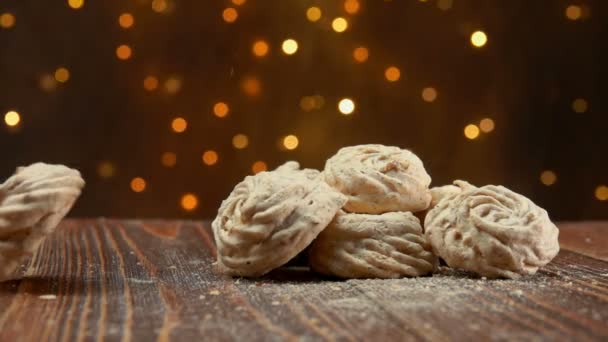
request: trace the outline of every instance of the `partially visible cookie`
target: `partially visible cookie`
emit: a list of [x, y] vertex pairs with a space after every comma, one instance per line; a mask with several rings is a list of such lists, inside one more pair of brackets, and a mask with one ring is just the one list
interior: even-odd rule
[[317, 272], [328, 275], [344, 278], [396, 278], [406, 276], [418, 276], [430, 273], [436, 268], [438, 259], [432, 252], [431, 247], [423, 233], [418, 219], [409, 212], [392, 212], [378, 215], [347, 213], [341, 211], [312, 244], [309, 253], [309, 261], [312, 269]]
[[347, 147], [340, 149], [334, 156], [327, 160], [323, 173], [325, 181], [330, 185], [348, 197], [348, 201], [343, 209], [349, 212], [376, 214], [395, 211], [420, 211], [427, 208], [431, 200], [431, 196], [429, 191], [430, 177], [424, 168], [422, 161], [412, 152], [397, 147], [374, 144]]
[[227, 275], [251, 277], [260, 276], [286, 263], [306, 247], [329, 223], [346, 201], [346, 197], [336, 191], [323, 182], [318, 171], [307, 169], [301, 170], [296, 162], [289, 162], [273, 171], [259, 173], [253, 176], [248, 176], [236, 186], [227, 199], [222, 202], [218, 215], [212, 224], [217, 248], [217, 269]]
[[442, 199], [447, 198], [453, 197], [460, 193], [463, 190], [459, 186], [453, 185], [445, 185], [443, 186], [434, 187], [430, 189], [431, 198], [432, 198], [429, 206], [429, 210], [436, 206]]
[[449, 266], [474, 272], [482, 276], [514, 278], [535, 273], [538, 269], [551, 261], [559, 252], [558, 229], [550, 220], [546, 211], [536, 205], [529, 199], [502, 186], [489, 185], [481, 187], [476, 187], [460, 180], [454, 183], [463, 190], [448, 200], [441, 200], [437, 206], [430, 210], [425, 218], [425, 233], [432, 245], [434, 252], [446, 261]]
[[15, 270], [23, 260], [25, 256], [33, 254], [37, 248], [47, 235], [53, 232], [58, 224], [71, 208], [78, 197], [85, 183], [78, 171], [61, 165], [52, 165], [41, 163], [36, 163], [26, 167], [19, 167], [13, 175], [0, 185], [0, 281], [9, 279], [13, 276]]

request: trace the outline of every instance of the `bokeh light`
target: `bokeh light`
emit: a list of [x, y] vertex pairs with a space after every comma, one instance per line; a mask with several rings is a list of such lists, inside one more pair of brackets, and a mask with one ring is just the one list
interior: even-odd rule
[[395, 82], [399, 80], [401, 75], [400, 70], [400, 69], [394, 66], [389, 66], [385, 71], [385, 78], [390, 82]]
[[180, 204], [182, 208], [186, 211], [191, 211], [195, 210], [198, 206], [198, 197], [194, 194], [190, 193], [186, 193], [181, 197]]
[[365, 47], [358, 47], [353, 50], [353, 57], [356, 62], [361, 63], [365, 62], [368, 58], [369, 56], [369, 52], [367, 48]]
[[128, 45], [124, 44], [120, 45], [116, 48], [116, 55], [118, 59], [123, 60], [127, 60], [131, 57], [132, 53], [132, 49]]
[[446, 11], [452, 8], [453, 4], [453, 0], [438, 0], [437, 3], [437, 7], [441, 10]]
[[176, 77], [170, 77], [165, 81], [164, 85], [165, 91], [169, 94], [174, 94], [178, 93], [181, 89], [182, 85], [182, 80]]
[[355, 104], [353, 100], [349, 98], [344, 98], [339, 101], [338, 106], [339, 111], [344, 115], [349, 115], [353, 113], [355, 109]]
[[8, 111], [4, 116], [4, 121], [6, 125], [10, 127], [14, 127], [18, 125], [21, 121], [21, 117], [19, 113], [15, 111]]
[[70, 77], [70, 73], [68, 69], [64, 67], [57, 68], [54, 74], [55, 79], [57, 82], [64, 83], [68, 81]]
[[477, 125], [472, 124], [468, 124], [470, 125], [465, 126], [464, 130], [464, 134], [467, 139], [473, 140], [477, 138], [479, 136], [480, 132], [480, 131]]
[[480, 121], [479, 126], [480, 130], [485, 133], [489, 133], [494, 130], [495, 126], [494, 120], [493, 120], [490, 118], [485, 118]]
[[216, 117], [223, 118], [227, 116], [229, 112], [229, 105], [224, 102], [217, 102], [213, 107], [213, 112]]
[[266, 163], [263, 161], [257, 161], [253, 163], [251, 169], [254, 174], [261, 173], [259, 172], [267, 171], [268, 168]]
[[238, 13], [236, 9], [231, 7], [224, 9], [224, 11], [222, 13], [222, 17], [224, 21], [228, 23], [232, 23], [236, 21], [238, 17]]
[[4, 13], [0, 14], [0, 27], [7, 29], [11, 28], [15, 25], [16, 21], [15, 17], [13, 14], [9, 13]]
[[151, 7], [154, 12], [161, 13], [165, 12], [168, 8], [168, 4], [166, 0], [153, 0], [151, 4]]
[[249, 143], [249, 139], [248, 139], [247, 135], [243, 134], [237, 134], [232, 138], [232, 142], [233, 146], [237, 149], [243, 149], [247, 147]]
[[269, 46], [267, 42], [263, 40], [259, 40], [255, 41], [252, 47], [252, 50], [253, 54], [257, 57], [263, 57], [267, 55], [269, 51]]
[[233, 4], [238, 6], [242, 5], [247, 1], [245, 0], [232, 0], [232, 2]]
[[131, 28], [134, 24], [134, 18], [132, 14], [128, 13], [124, 13], [120, 15], [119, 18], [118, 23], [119, 21], [119, 26], [125, 29]]
[[341, 17], [336, 17], [332, 22], [332, 29], [336, 32], [340, 33], [345, 31], [348, 27], [348, 23], [346, 19]]
[[573, 101], [572, 106], [573, 111], [577, 113], [585, 113], [588, 109], [588, 104], [586, 100], [581, 98], [578, 98]]
[[551, 170], [546, 170], [541, 173], [540, 178], [541, 183], [547, 186], [550, 186], [556, 183], [557, 179], [557, 176], [555, 172]]
[[50, 74], [44, 74], [40, 77], [39, 84], [39, 85], [41, 89], [48, 92], [54, 90], [57, 86], [57, 82], [54, 76]]
[[309, 21], [314, 22], [318, 21], [321, 17], [322, 16], [322, 12], [320, 8], [316, 7], [313, 6], [313, 7], [308, 8], [306, 12], [306, 16]]
[[219, 160], [219, 156], [217, 152], [213, 150], [208, 150], [203, 152], [202, 159], [203, 163], [209, 166], [215, 165], [218, 161]]
[[251, 97], [257, 97], [261, 92], [261, 83], [257, 77], [252, 76], [248, 76], [243, 79], [241, 83], [241, 88], [243, 92], [247, 95]]
[[435, 88], [431, 87], [427, 87], [422, 90], [422, 95], [421, 93], [422, 99], [426, 102], [434, 102], [436, 99], [438, 95], [438, 94]]
[[603, 201], [607, 201], [608, 199], [608, 186], [604, 185], [600, 185], [596, 187], [595, 192], [595, 196], [597, 200]]
[[487, 44], [488, 39], [486, 34], [482, 31], [475, 31], [475, 32], [471, 34], [470, 40], [472, 45], [475, 47], [480, 48]]
[[290, 55], [292, 55], [296, 53], [298, 49], [298, 44], [296, 40], [290, 38], [283, 41], [282, 46], [282, 50], [285, 54]]
[[177, 161], [177, 157], [176, 153], [172, 152], [164, 152], [161, 156], [161, 164], [166, 167], [173, 167], [176, 165]]
[[181, 117], [177, 117], [172, 120], [171, 125], [172, 130], [176, 133], [182, 133], [186, 130], [188, 125], [186, 120], [185, 119]]
[[67, 2], [70, 8], [71, 7], [73, 9], [79, 9], [83, 7], [84, 5], [84, 0], [68, 0]]
[[148, 91], [153, 91], [157, 89], [159, 84], [158, 78], [154, 77], [156, 76], [147, 76], [144, 78], [143, 85], [144, 89]]
[[351, 14], [355, 14], [359, 11], [360, 7], [360, 4], [358, 0], [345, 0], [344, 5], [344, 9], [347, 13]]
[[286, 149], [291, 150], [293, 150], [297, 148], [299, 144], [299, 140], [297, 136], [292, 134], [288, 135], [283, 138], [283, 145]]
[[116, 166], [110, 161], [103, 161], [98, 164], [97, 169], [97, 174], [98, 174], [100, 178], [106, 179], [111, 178], [116, 174]]
[[141, 177], [136, 177], [131, 180], [130, 184], [131, 190], [137, 193], [142, 193], [140, 192], [146, 191], [145, 190], [147, 186], [147, 182]]
[[581, 18], [583, 12], [581, 7], [576, 5], [571, 5], [566, 8], [565, 13], [566, 17], [571, 20], [577, 20]]

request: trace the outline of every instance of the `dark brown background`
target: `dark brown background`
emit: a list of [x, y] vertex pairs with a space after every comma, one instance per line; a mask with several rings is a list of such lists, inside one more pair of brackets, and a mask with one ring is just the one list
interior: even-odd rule
[[[608, 202], [595, 199], [595, 187], [608, 183], [607, 85], [608, 73], [607, 35], [608, 1], [453, 1], [450, 10], [439, 10], [437, 1], [362, 1], [357, 15], [345, 14], [341, 1], [248, 1], [238, 8], [238, 21], [227, 25], [220, 16], [230, 1], [172, 1], [173, 10], [162, 14], [151, 11], [150, 1], [87, 1], [81, 10], [70, 9], [65, 1], [5, 0], [0, 3], [0, 13], [10, 12], [16, 16], [16, 26], [0, 30], [0, 114], [17, 109], [23, 120], [17, 131], [0, 126], [0, 179], [11, 175], [15, 166], [37, 161], [64, 163], [81, 170], [89, 185], [71, 215], [80, 216], [166, 217], [213, 217], [221, 200], [250, 171], [252, 162], [263, 159], [272, 168], [291, 158], [316, 169], [341, 146], [374, 142], [410, 148], [422, 158], [436, 185], [464, 178], [475, 184], [503, 184], [526, 195], [545, 208], [555, 220], [608, 219]], [[463, 137], [464, 126], [490, 116], [496, 123], [496, 130], [473, 141]], [[70, 70], [70, 80], [49, 92], [40, 89], [39, 79], [62, 65]], [[263, 89], [259, 97], [250, 98], [241, 91], [240, 82], [249, 75], [259, 78]], [[323, 109], [308, 112], [299, 109], [302, 96], [320, 94], [326, 99]], [[338, 99], [351, 96], [357, 104], [357, 111], [347, 118], [335, 110]], [[300, 144], [294, 152], [278, 149], [276, 141], [290, 132], [300, 137]], [[201, 204], [194, 212], [185, 212], [178, 203], [185, 192], [197, 193]], [[261, 60], [250, 53], [253, 40], [261, 38], [270, 42], [270, 54]], [[468, 43], [471, 33], [480, 28], [490, 37], [487, 45], [478, 50]], [[280, 43], [290, 36], [299, 41], [299, 51], [291, 57], [280, 52]], [[186, 118], [190, 126], [184, 134], [170, 132], [170, 120], [178, 114]], [[341, 35], [332, 31], [329, 24], [335, 16], [346, 16], [351, 27]], [[101, 161], [111, 161], [116, 167], [116, 176], [103, 180], [96, 172]], [[354, 63], [351, 50], [360, 45], [368, 46], [371, 58], [363, 64]], [[216, 101], [229, 102], [231, 114], [222, 120], [213, 116], [211, 108]], [[181, 91], [172, 95], [160, 90], [169, 76], [182, 79]], [[220, 162], [210, 168], [201, 162], [201, 153], [208, 148], [219, 152]], [[306, 20], [305, 11], [311, 4], [322, 7], [323, 19], [315, 24]], [[142, 86], [143, 78], [152, 73], [162, 81], [158, 91], [146, 92]], [[128, 30], [120, 29], [116, 18], [125, 11], [134, 14], [135, 26]], [[233, 134], [246, 133], [251, 141], [245, 150], [235, 150], [231, 144]], [[126, 62], [116, 59], [115, 48], [122, 43], [133, 47], [133, 57]], [[400, 66], [401, 80], [389, 84], [382, 75], [388, 65]], [[585, 9], [582, 20], [568, 20], [563, 12], [572, 3]], [[133, 193], [128, 184], [136, 175], [146, 178], [148, 187], [143, 193]], [[440, 95], [434, 103], [425, 103], [419, 95], [426, 86], [434, 86]], [[162, 152], [176, 152], [178, 165], [169, 169], [159, 163]], [[543, 170], [553, 170], [559, 178], [553, 186], [544, 186], [538, 178]], [[590, 104], [586, 113], [574, 113], [571, 102], [582, 97]]]

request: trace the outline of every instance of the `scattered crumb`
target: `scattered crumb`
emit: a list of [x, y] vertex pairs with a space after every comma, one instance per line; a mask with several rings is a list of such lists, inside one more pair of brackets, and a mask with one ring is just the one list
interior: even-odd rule
[[201, 295], [200, 294], [199, 299], [203, 300], [207, 297], [205, 295]]
[[212, 318], [213, 316], [210, 314], [206, 314], [204, 317], [205, 320], [208, 320]]
[[209, 291], [210, 296], [211, 295], [215, 295], [214, 296], [220, 295], [220, 291], [218, 290], [213, 290]]
[[174, 265], [172, 265], [168, 267], [170, 268], [168, 269], [176, 269], [178, 268]]
[[133, 255], [136, 253], [134, 251], [130, 251], [129, 254]]
[[589, 244], [590, 243], [592, 243], [592, 239], [588, 237], [584, 239], [584, 241]]
[[49, 300], [53, 300], [57, 298], [57, 296], [53, 294], [46, 294], [44, 295], [40, 295], [39, 297], [40, 299]]
[[511, 294], [518, 296], [522, 296], [523, 295], [523, 291], [519, 289], [511, 291]]
[[276, 306], [280, 305], [280, 302], [278, 301], [273, 301], [271, 304], [271, 305]]
[[338, 286], [330, 286], [331, 289], [335, 291], [342, 291], [342, 288]]
[[487, 280], [487, 277], [483, 276], [482, 278], [481, 276], [481, 280]]

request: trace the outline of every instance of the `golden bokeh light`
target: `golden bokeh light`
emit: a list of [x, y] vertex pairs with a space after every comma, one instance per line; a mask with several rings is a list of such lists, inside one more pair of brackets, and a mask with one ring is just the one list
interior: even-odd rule
[[57, 86], [57, 82], [54, 76], [50, 74], [44, 74], [40, 77], [39, 84], [40, 88], [44, 90], [45, 91], [50, 91], [54, 90]]
[[400, 69], [394, 66], [389, 66], [385, 71], [385, 78], [390, 82], [395, 82], [399, 80], [401, 75], [400, 70]]
[[144, 78], [143, 85], [144, 89], [148, 91], [153, 91], [157, 89], [159, 84], [158, 78], [154, 77], [156, 76], [147, 76]]
[[142, 192], [146, 189], [147, 185], [146, 181], [141, 177], [136, 177], [132, 179], [130, 183], [131, 190], [137, 193], [141, 193]]
[[182, 83], [181, 79], [180, 79], [176, 77], [170, 77], [165, 81], [164, 86], [166, 92], [170, 94], [175, 94], [181, 90]]
[[453, 7], [453, 0], [438, 0], [437, 3], [437, 7], [441, 10], [446, 11]]
[[126, 60], [130, 58], [132, 54], [132, 49], [128, 46], [129, 45], [123, 44], [117, 47], [115, 52], [118, 59], [122, 60]]
[[314, 109], [320, 109], [324, 106], [325, 102], [325, 100], [323, 96], [319, 95], [314, 95], [313, 94], [312, 99], [314, 103]]
[[67, 2], [70, 8], [71, 7], [73, 9], [79, 9], [83, 7], [84, 5], [84, 0], [68, 0]]
[[282, 50], [285, 54], [290, 55], [292, 55], [296, 53], [298, 49], [298, 44], [296, 40], [290, 38], [283, 41], [282, 46]]
[[229, 105], [223, 102], [217, 102], [213, 107], [213, 112], [216, 117], [223, 118], [227, 116], [229, 112]]
[[134, 24], [134, 18], [132, 14], [128, 13], [124, 13], [120, 15], [118, 20], [119, 24], [119, 26], [125, 29], [131, 28]]
[[232, 23], [236, 21], [238, 17], [238, 13], [236, 9], [231, 7], [224, 9], [224, 11], [222, 13], [222, 17], [224, 21], [228, 23]]
[[98, 164], [97, 168], [97, 172], [100, 178], [102, 178], [106, 179], [111, 178], [115, 175], [116, 171], [116, 167], [115, 166], [112, 162], [108, 161], [103, 161]]
[[479, 136], [480, 132], [480, 131], [477, 125], [472, 124], [468, 124], [464, 129], [464, 134], [467, 139], [473, 140], [477, 138]]
[[217, 152], [213, 150], [208, 150], [203, 153], [202, 157], [203, 163], [209, 166], [215, 165], [218, 162], [219, 156]]
[[311, 96], [305, 96], [301, 98], [300, 102], [300, 106], [302, 110], [306, 111], [310, 111], [314, 109], [315, 109], [315, 101], [313, 97]]
[[297, 148], [299, 144], [299, 140], [298, 137], [292, 134], [291, 134], [284, 137], [282, 142], [284, 147], [289, 150], [293, 150]]
[[320, 8], [316, 7], [313, 6], [313, 7], [308, 8], [306, 12], [306, 16], [309, 21], [314, 22], [318, 21], [321, 17], [322, 16], [322, 12]]
[[493, 120], [490, 118], [485, 118], [480, 121], [479, 126], [480, 130], [485, 133], [489, 133], [493, 131], [495, 129], [495, 125], [494, 120]]
[[247, 1], [245, 0], [232, 0], [232, 2], [233, 4], [238, 6], [242, 5]]
[[168, 4], [166, 0], [153, 0], [151, 4], [152, 9], [154, 12], [161, 13], [165, 12], [168, 8]]
[[345, 0], [344, 5], [344, 9], [347, 13], [351, 14], [355, 14], [359, 11], [360, 7], [360, 4], [358, 0]]
[[557, 176], [555, 172], [550, 170], [546, 170], [541, 173], [540, 178], [541, 183], [547, 186], [550, 186], [556, 183], [557, 179]]
[[161, 156], [161, 164], [166, 167], [173, 167], [176, 165], [177, 161], [177, 157], [176, 153], [172, 152], [164, 152]]
[[267, 164], [263, 161], [257, 161], [253, 163], [251, 169], [254, 174], [256, 174], [267, 170]]
[[573, 101], [572, 106], [573, 111], [574, 111], [577, 113], [585, 113], [588, 109], [588, 104], [586, 100], [581, 98], [578, 98]]
[[332, 22], [332, 29], [336, 32], [340, 33], [345, 31], [348, 27], [348, 23], [346, 19], [341, 17], [336, 17]]
[[353, 50], [353, 58], [354, 58], [356, 62], [361, 63], [365, 62], [368, 58], [369, 56], [369, 52], [367, 48], [363, 47], [358, 47]]
[[186, 193], [181, 197], [180, 204], [182, 208], [186, 211], [191, 211], [195, 210], [198, 206], [198, 199], [196, 195], [191, 193]]
[[14, 127], [18, 125], [21, 121], [21, 117], [19, 113], [15, 111], [8, 111], [4, 116], [4, 121], [6, 125], [10, 127]]
[[261, 83], [256, 77], [250, 76], [244, 78], [241, 83], [241, 87], [243, 92], [247, 95], [251, 97], [257, 97], [261, 92]]
[[595, 192], [595, 196], [597, 200], [603, 201], [607, 201], [608, 199], [608, 186], [604, 185], [600, 185], [596, 187]]
[[435, 88], [431, 87], [427, 87], [422, 90], [422, 95], [421, 93], [422, 99], [426, 102], [434, 102], [436, 99], [438, 95], [438, 94]]
[[68, 69], [64, 67], [57, 68], [54, 74], [55, 80], [58, 82], [64, 83], [68, 81], [70, 77], [70, 73]]
[[239, 149], [243, 149], [247, 147], [249, 143], [249, 141], [248, 136], [244, 134], [236, 134], [232, 139], [232, 143], [235, 148]]
[[339, 101], [338, 106], [339, 111], [344, 115], [349, 115], [353, 113], [355, 109], [355, 104], [353, 100], [349, 98], [344, 98]]
[[11, 28], [15, 25], [16, 21], [15, 17], [13, 14], [9, 13], [2, 13], [0, 16], [0, 27], [4, 28], [5, 29]]
[[476, 31], [471, 34], [470, 41], [473, 46], [479, 48], [483, 47], [487, 43], [488, 39], [486, 34], [482, 31]]
[[577, 20], [581, 18], [583, 13], [582, 8], [579, 6], [575, 5], [571, 5], [566, 8], [565, 13], [566, 17], [571, 20]]
[[171, 126], [172, 130], [177, 133], [183, 133], [187, 128], [187, 122], [184, 118], [180, 117], [179, 117], [172, 119]]
[[255, 56], [259, 57], [263, 57], [267, 55], [269, 51], [269, 46], [267, 42], [263, 40], [259, 40], [255, 41], [252, 47], [252, 51]]

